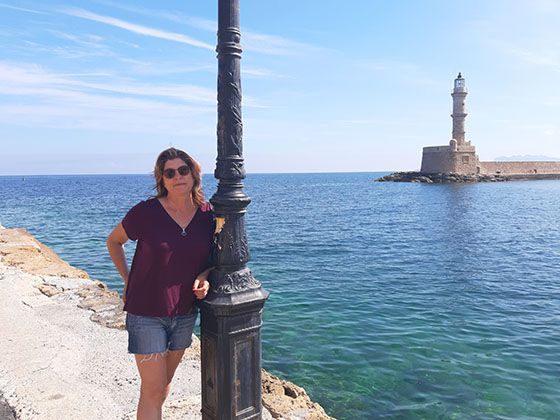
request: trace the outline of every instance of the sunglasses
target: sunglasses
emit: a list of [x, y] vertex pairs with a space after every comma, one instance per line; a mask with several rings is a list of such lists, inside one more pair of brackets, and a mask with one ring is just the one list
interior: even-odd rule
[[163, 176], [169, 179], [173, 179], [175, 177], [176, 171], [182, 176], [187, 176], [190, 172], [190, 167], [186, 165], [180, 167], [176, 170], [172, 168], [165, 169], [163, 172]]

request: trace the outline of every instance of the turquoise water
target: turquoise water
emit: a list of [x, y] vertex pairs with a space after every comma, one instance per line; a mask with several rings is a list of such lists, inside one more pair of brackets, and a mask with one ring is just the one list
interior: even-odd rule
[[[337, 174], [249, 175], [244, 185], [252, 200], [246, 220], [252, 256], [251, 266], [255, 275], [271, 293], [264, 312], [263, 341], [263, 365], [269, 371], [305, 387], [311, 397], [339, 419], [558, 419], [560, 408], [560, 181], [546, 181], [453, 185], [371, 183], [381, 173]], [[71, 264], [81, 268], [118, 290], [123, 288], [105, 250], [104, 239], [132, 205], [152, 192], [150, 176], [131, 175], [127, 176], [58, 176], [0, 177], [0, 221], [6, 227], [24, 227]], [[209, 175], [204, 178], [208, 197], [215, 191], [215, 181]]]

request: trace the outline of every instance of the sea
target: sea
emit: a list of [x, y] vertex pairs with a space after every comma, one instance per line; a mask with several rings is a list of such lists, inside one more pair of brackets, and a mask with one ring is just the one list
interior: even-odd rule
[[[321, 173], [313, 174], [248, 174], [244, 188], [252, 200], [245, 218], [251, 252], [250, 268], [270, 294], [263, 313], [262, 343], [264, 369], [305, 388], [312, 399], [322, 405], [330, 415], [340, 420], [389, 419], [560, 419], [560, 181], [529, 181], [463, 184], [377, 183], [373, 180], [388, 173]], [[105, 249], [105, 238], [133, 205], [153, 194], [151, 175], [0, 176], [0, 222], [6, 228], [25, 228], [65, 260], [121, 292], [123, 285]], [[204, 175], [203, 182], [207, 198], [216, 191], [216, 182], [211, 175]], [[128, 242], [125, 248], [130, 261], [135, 244]]]

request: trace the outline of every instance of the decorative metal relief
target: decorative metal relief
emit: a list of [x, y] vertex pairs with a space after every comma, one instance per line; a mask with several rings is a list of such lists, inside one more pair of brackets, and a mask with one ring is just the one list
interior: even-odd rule
[[261, 287], [260, 282], [255, 279], [252, 274], [250, 269], [246, 268], [248, 269], [227, 274], [220, 283], [221, 283], [214, 291], [215, 293], [220, 294], [231, 294], [244, 291], [246, 290], [257, 289]]
[[243, 264], [248, 262], [250, 258], [249, 253], [249, 248], [247, 240], [246, 233], [244, 229], [238, 229], [235, 235], [229, 231], [225, 233], [228, 235], [227, 243], [229, 244], [229, 248], [230, 254], [233, 260], [237, 263]]
[[231, 89], [230, 102], [230, 107], [232, 120], [232, 124], [230, 136], [231, 144], [233, 148], [232, 152], [236, 155], [240, 157], [242, 156], [242, 126], [241, 102], [242, 100], [240, 76], [228, 71], [229, 83]]
[[250, 252], [245, 229], [242, 221], [238, 219], [234, 225], [235, 226], [227, 226], [217, 234], [215, 234], [214, 241], [215, 245], [213, 249], [213, 257], [214, 261], [220, 261], [229, 265], [245, 265], [250, 259]]

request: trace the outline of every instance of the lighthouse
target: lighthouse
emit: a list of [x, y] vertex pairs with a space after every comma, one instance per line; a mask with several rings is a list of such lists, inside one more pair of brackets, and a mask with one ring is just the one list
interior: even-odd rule
[[459, 150], [463, 146], [467, 145], [465, 137], [465, 120], [467, 115], [465, 103], [468, 92], [465, 84], [465, 80], [459, 71], [458, 77], [454, 81], [454, 88], [451, 94], [453, 101], [453, 110], [451, 116], [453, 120], [452, 137], [455, 140]]
[[[453, 106], [451, 115], [452, 119], [452, 138], [448, 144], [437, 146], [429, 146], [423, 147], [422, 159], [420, 173], [427, 176], [431, 174], [486, 175], [494, 176], [507, 174], [516, 177], [508, 179], [560, 179], [560, 162], [548, 161], [520, 161], [516, 162], [504, 161], [481, 162], [476, 152], [476, 147], [471, 145], [471, 141], [467, 141], [465, 135], [465, 120], [467, 115], [465, 103], [468, 92], [466, 86], [465, 80], [460, 72], [454, 82], [452, 94]], [[411, 182], [427, 182], [418, 178]], [[472, 177], [471, 180], [481, 180], [480, 178]], [[485, 178], [484, 180], [497, 180], [494, 178]], [[440, 180], [435, 182], [442, 182], [440, 177], [435, 177]], [[412, 179], [407, 174], [407, 180]]]
[[453, 121], [452, 128], [452, 138], [448, 145], [423, 147], [423, 151], [421, 167], [421, 172], [426, 173], [452, 173], [468, 175], [481, 173], [481, 165], [474, 146], [465, 138], [465, 120], [467, 115], [465, 101], [466, 101], [467, 91], [465, 80], [460, 72], [454, 82], [454, 87], [451, 95], [453, 99], [453, 106], [451, 116]]

